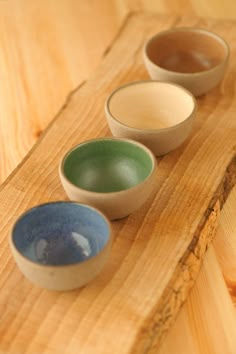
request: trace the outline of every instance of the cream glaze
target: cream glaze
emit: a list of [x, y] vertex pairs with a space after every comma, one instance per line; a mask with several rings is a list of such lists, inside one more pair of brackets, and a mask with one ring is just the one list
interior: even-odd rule
[[193, 98], [180, 88], [177, 86], [171, 85], [167, 83], [152, 83], [148, 82], [145, 84], [129, 85], [117, 90], [111, 97], [109, 104], [109, 109], [112, 116], [118, 121], [130, 127], [142, 129], [160, 129], [170, 127], [180, 123], [186, 119], [192, 112], [194, 108]]

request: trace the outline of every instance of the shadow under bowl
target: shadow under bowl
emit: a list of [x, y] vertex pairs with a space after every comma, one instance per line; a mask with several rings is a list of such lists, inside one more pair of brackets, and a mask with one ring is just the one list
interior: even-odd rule
[[105, 264], [109, 255], [111, 244], [111, 231], [110, 224], [104, 215], [97, 210], [89, 206], [73, 202], [52, 202], [35, 207], [26, 212], [18, 219], [14, 225], [11, 233], [10, 242], [11, 249], [16, 262], [24, 275], [34, 283], [44, 288], [55, 290], [69, 290], [81, 287], [93, 279], [101, 270]]
[[196, 111], [196, 101], [193, 95], [184, 88], [172, 83], [148, 80], [150, 81], [144, 81], [132, 82], [122, 86], [111, 93], [105, 104], [105, 112], [108, 124], [113, 135], [117, 137], [129, 138], [140, 142], [144, 144], [153, 151], [154, 155], [161, 156], [179, 147], [187, 138], [191, 132], [192, 126]]
[[143, 204], [153, 191], [155, 183], [156, 160], [151, 151], [140, 143], [126, 139], [104, 138], [99, 138], [87, 141], [80, 144], [71, 149], [64, 157], [60, 163], [59, 170], [60, 179], [66, 193], [70, 199], [85, 203], [93, 206], [99, 209], [112, 220], [125, 217], [138, 208]]
[[179, 84], [187, 89], [196, 96], [204, 94], [217, 85], [223, 78], [229, 57], [229, 47], [225, 40], [216, 34], [205, 29], [193, 28], [176, 28], [161, 32], [150, 38], [145, 44], [143, 52], [145, 65], [149, 74], [152, 79], [171, 82]]

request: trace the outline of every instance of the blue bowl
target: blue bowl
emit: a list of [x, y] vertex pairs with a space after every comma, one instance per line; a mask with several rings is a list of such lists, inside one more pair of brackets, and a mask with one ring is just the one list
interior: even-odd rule
[[106, 262], [110, 250], [111, 240], [111, 229], [110, 224], [106, 217], [99, 211], [92, 207], [82, 204], [74, 202], [54, 202], [37, 206], [24, 213], [16, 222], [11, 232], [10, 243], [16, 262], [26, 277], [35, 283], [43, 287], [56, 290], [67, 290], [76, 288], [84, 285], [98, 274]]

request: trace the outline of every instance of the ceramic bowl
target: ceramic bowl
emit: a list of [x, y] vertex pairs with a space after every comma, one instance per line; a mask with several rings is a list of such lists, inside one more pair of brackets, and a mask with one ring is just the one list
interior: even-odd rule
[[189, 135], [195, 115], [196, 107], [196, 101], [192, 94], [183, 88], [174, 84], [155, 81], [142, 81], [131, 83], [120, 87], [113, 92], [106, 101], [105, 108], [106, 117], [111, 131], [114, 136], [128, 138], [136, 140], [144, 144], [152, 150], [155, 155], [163, 155], [175, 149], [184, 142]]
[[147, 41], [144, 47], [144, 61], [147, 69], [152, 79], [171, 82], [179, 84], [189, 90], [196, 96], [204, 94], [216, 86], [222, 79], [228, 62], [229, 54], [229, 48], [226, 42], [216, 34], [203, 29], [191, 28], [175, 28], [170, 30], [164, 31], [157, 34]]
[[89, 204], [99, 209], [107, 215], [111, 220], [123, 218], [133, 212], [142, 205], [154, 190], [155, 182], [156, 160], [151, 151], [141, 144], [132, 140], [109, 138], [99, 138], [84, 142], [74, 147], [65, 155], [60, 164], [59, 169], [59, 173], [62, 184], [66, 193], [70, 199]]
[[110, 251], [112, 234], [109, 221], [101, 212], [89, 206], [72, 202], [55, 202], [38, 206], [24, 213], [16, 222], [13, 227], [10, 237], [10, 244], [13, 255], [17, 264], [24, 275], [30, 280], [41, 287], [53, 290], [70, 290], [83, 286], [93, 279], [101, 270], [107, 261]]

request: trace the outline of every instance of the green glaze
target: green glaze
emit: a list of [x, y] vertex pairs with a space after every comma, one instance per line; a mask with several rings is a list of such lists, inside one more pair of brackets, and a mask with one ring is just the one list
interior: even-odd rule
[[153, 162], [147, 151], [140, 146], [134, 143], [126, 141], [111, 139], [105, 139], [103, 140], [95, 140], [81, 144], [71, 151], [64, 160], [63, 169], [64, 174], [70, 182], [79, 187], [90, 191], [107, 193], [110, 192], [115, 192], [131, 188], [146, 179], [152, 171], [153, 166]]

